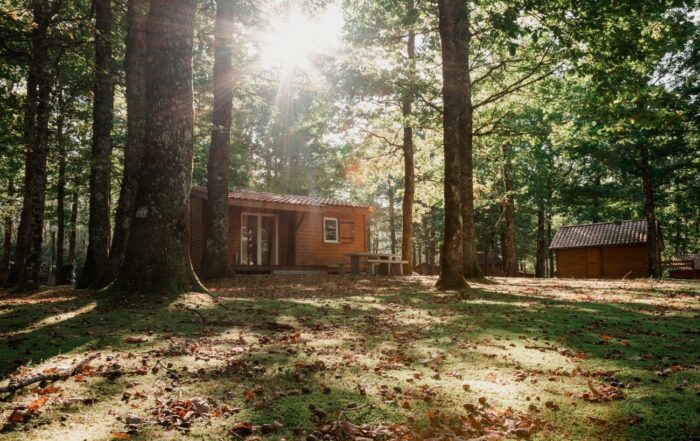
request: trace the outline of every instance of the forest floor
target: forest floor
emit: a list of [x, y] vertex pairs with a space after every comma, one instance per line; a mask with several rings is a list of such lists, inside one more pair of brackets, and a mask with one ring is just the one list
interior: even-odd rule
[[212, 296], [191, 293], [174, 298], [150, 298], [132, 302], [117, 301], [90, 291], [58, 288], [27, 295], [0, 294], [0, 387], [42, 372], [49, 375], [94, 355], [98, 356], [66, 379], [34, 384], [9, 395], [0, 393], [0, 440], [211, 439], [300, 439], [317, 440], [417, 439], [688, 440], [700, 437], [700, 283], [685, 281], [605, 281], [510, 279], [496, 278], [487, 283], [472, 283], [472, 289], [461, 293], [433, 291], [433, 277], [277, 276], [241, 276], [211, 283]]

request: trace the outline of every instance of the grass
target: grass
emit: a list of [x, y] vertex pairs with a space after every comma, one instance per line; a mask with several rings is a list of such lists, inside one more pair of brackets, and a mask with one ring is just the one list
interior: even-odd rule
[[[122, 437], [133, 439], [239, 439], [245, 431], [230, 434], [236, 424], [252, 422], [255, 435], [265, 439], [303, 439], [310, 433], [344, 419], [372, 430], [394, 424], [405, 429], [404, 439], [416, 439], [421, 430], [437, 435], [458, 423], [475, 433], [516, 438], [515, 424], [529, 423], [531, 439], [604, 440], [687, 440], [699, 437], [700, 284], [696, 282], [614, 281], [495, 279], [489, 284], [473, 283], [471, 291], [439, 293], [431, 289], [434, 277], [371, 278], [348, 276], [242, 276], [211, 284], [214, 297], [193, 293], [174, 298], [149, 298], [127, 303], [97, 296], [93, 292], [59, 288], [28, 295], [0, 294], [0, 378], [19, 377], [56, 367], [66, 367], [96, 351], [101, 355], [82, 376], [54, 383], [60, 390], [48, 390], [47, 401], [23, 423], [8, 422], [14, 408], [34, 402], [40, 396], [36, 384], [0, 401], [0, 440], [106, 440]], [[213, 415], [188, 418], [190, 429], [184, 432], [158, 424], [169, 399], [187, 400], [205, 398]], [[476, 406], [482, 422], [470, 422], [464, 404]], [[139, 428], [127, 434], [129, 416]], [[266, 433], [275, 420], [283, 425], [270, 433]]]

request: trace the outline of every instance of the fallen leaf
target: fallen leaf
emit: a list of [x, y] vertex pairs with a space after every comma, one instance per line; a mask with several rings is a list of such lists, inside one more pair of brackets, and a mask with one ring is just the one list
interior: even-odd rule
[[246, 401], [252, 401], [255, 397], [256, 395], [254, 391], [250, 389], [246, 389], [248, 390], [245, 390], [243, 395]]
[[27, 408], [30, 412], [35, 412], [48, 401], [48, 397], [42, 397], [35, 400], [28, 405]]

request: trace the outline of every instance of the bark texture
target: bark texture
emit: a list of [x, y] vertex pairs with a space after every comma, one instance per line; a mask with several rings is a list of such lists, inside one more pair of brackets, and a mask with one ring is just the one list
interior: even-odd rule
[[648, 257], [648, 271], [650, 276], [656, 278], [661, 277], [661, 269], [658, 227], [656, 219], [655, 211], [654, 190], [650, 167], [648, 146], [643, 142], [639, 144], [640, 168], [644, 198], [644, 208], [647, 225]]
[[214, 51], [214, 101], [212, 135], [208, 158], [207, 181], [207, 216], [205, 222], [205, 243], [202, 267], [202, 275], [206, 278], [224, 277], [229, 274], [228, 255], [228, 180], [233, 89], [232, 55], [234, 6], [232, 0], [217, 0]]
[[[404, 160], [404, 191], [402, 205], [402, 260], [407, 261], [403, 269], [403, 274], [412, 274], [414, 265], [413, 238], [413, 209], [415, 194], [415, 177], [414, 154], [413, 131], [411, 124], [413, 95], [410, 92], [414, 84], [409, 84], [408, 90], [404, 95], [402, 102], [402, 114], [404, 122], [402, 147]], [[409, 31], [407, 43], [407, 57], [410, 71], [410, 76], [412, 79], [415, 62], [415, 33], [413, 29]]]
[[25, 114], [25, 140], [27, 147], [25, 162], [25, 182], [23, 206], [18, 235], [16, 257], [11, 283], [15, 284], [18, 292], [38, 289], [41, 260], [42, 234], [44, 216], [46, 185], [46, 166], [48, 150], [51, 74], [49, 67], [48, 39], [49, 13], [49, 3], [45, 0], [38, 0], [33, 3], [34, 26], [32, 30], [32, 58], [30, 63]]
[[192, 174], [194, 117], [193, 111], [192, 56], [196, 2], [192, 0], [152, 0], [147, 23], [148, 59], [146, 73], [146, 141], [139, 176], [135, 207], [124, 260], [116, 280], [112, 286], [115, 291], [130, 292], [161, 292], [178, 293], [193, 289], [204, 290], [192, 268], [188, 244], [189, 232], [187, 220]]
[[127, 119], [127, 141], [124, 154], [124, 167], [119, 199], [115, 219], [114, 232], [107, 261], [100, 276], [93, 284], [93, 288], [101, 288], [110, 284], [115, 279], [123, 261], [133, 215], [138, 179], [138, 170], [141, 165], [145, 134], [146, 107], [145, 94], [146, 34], [146, 24], [149, 0], [129, 0], [127, 15], [127, 30], [125, 63], [126, 85]]
[[469, 66], [469, 49], [471, 36], [468, 6], [466, 12], [466, 31], [464, 55], [465, 59], [464, 66], [464, 82], [462, 83], [464, 100], [462, 104], [464, 108], [463, 132], [460, 137], [461, 151], [461, 199], [463, 218], [463, 268], [464, 276], [468, 278], [481, 278], [483, 274], [477, 260], [474, 212], [473, 167], [473, 109], [471, 97], [471, 80]]
[[468, 37], [467, 12], [467, 3], [461, 0], [438, 0], [439, 16], [439, 29], [442, 56], [443, 98], [443, 131], [445, 170], [444, 185], [444, 233], [441, 260], [440, 275], [436, 284], [437, 288], [442, 290], [463, 288], [468, 286], [463, 274], [463, 216], [461, 192], [462, 167], [461, 151], [466, 133], [466, 103], [468, 99], [466, 92], [468, 62], [466, 42]]
[[[33, 188], [33, 177], [36, 159], [35, 151], [36, 133], [36, 121], [38, 93], [37, 77], [39, 68], [38, 60], [33, 56], [37, 55], [39, 40], [41, 36], [45, 37], [46, 30], [38, 27], [32, 30], [33, 57], [28, 70], [27, 83], [27, 90], [24, 103], [23, 128], [23, 141], [25, 150], [23, 201], [15, 246], [15, 256], [7, 282], [11, 286], [16, 284], [22, 274], [28, 251], [29, 243], [29, 232], [31, 221], [32, 200], [31, 195]], [[35, 10], [35, 21], [37, 19]]]
[[77, 285], [80, 288], [88, 287], [100, 276], [107, 262], [110, 242], [110, 181], [111, 159], [111, 134], [113, 123], [113, 89], [111, 36], [112, 32], [112, 17], [111, 0], [94, 0], [96, 18], [95, 41], [95, 76], [93, 106], [93, 129], [90, 165], [90, 200], [89, 204], [88, 245], [84, 266]]
[[512, 170], [510, 146], [504, 143], [502, 149], [504, 162], [503, 167], [504, 191], [505, 191], [504, 202], [504, 211], [505, 251], [503, 259], [504, 269], [504, 275], [508, 277], [516, 277], [518, 273], [516, 249], [515, 220], [515, 213], [512, 178]]

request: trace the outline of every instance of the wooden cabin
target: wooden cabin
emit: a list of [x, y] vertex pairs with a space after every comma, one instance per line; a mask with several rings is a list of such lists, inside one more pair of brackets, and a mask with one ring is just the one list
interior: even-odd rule
[[[351, 263], [345, 253], [367, 251], [369, 246], [369, 214], [372, 208], [336, 199], [310, 196], [284, 195], [251, 191], [231, 191], [229, 195], [229, 261], [232, 269], [237, 272], [274, 272], [281, 273], [337, 271], [340, 263]], [[204, 250], [207, 188], [194, 187], [191, 194], [190, 215], [190, 252], [195, 271], [200, 272]]]
[[681, 279], [700, 279], [700, 253], [693, 254], [685, 254], [672, 257], [669, 266], [669, 277]]
[[[551, 244], [550, 249], [554, 250], [556, 258], [556, 276], [563, 278], [633, 278], [649, 276], [648, 259], [647, 222], [644, 220], [564, 226], [558, 230]], [[663, 244], [661, 233], [659, 229], [659, 260]]]

